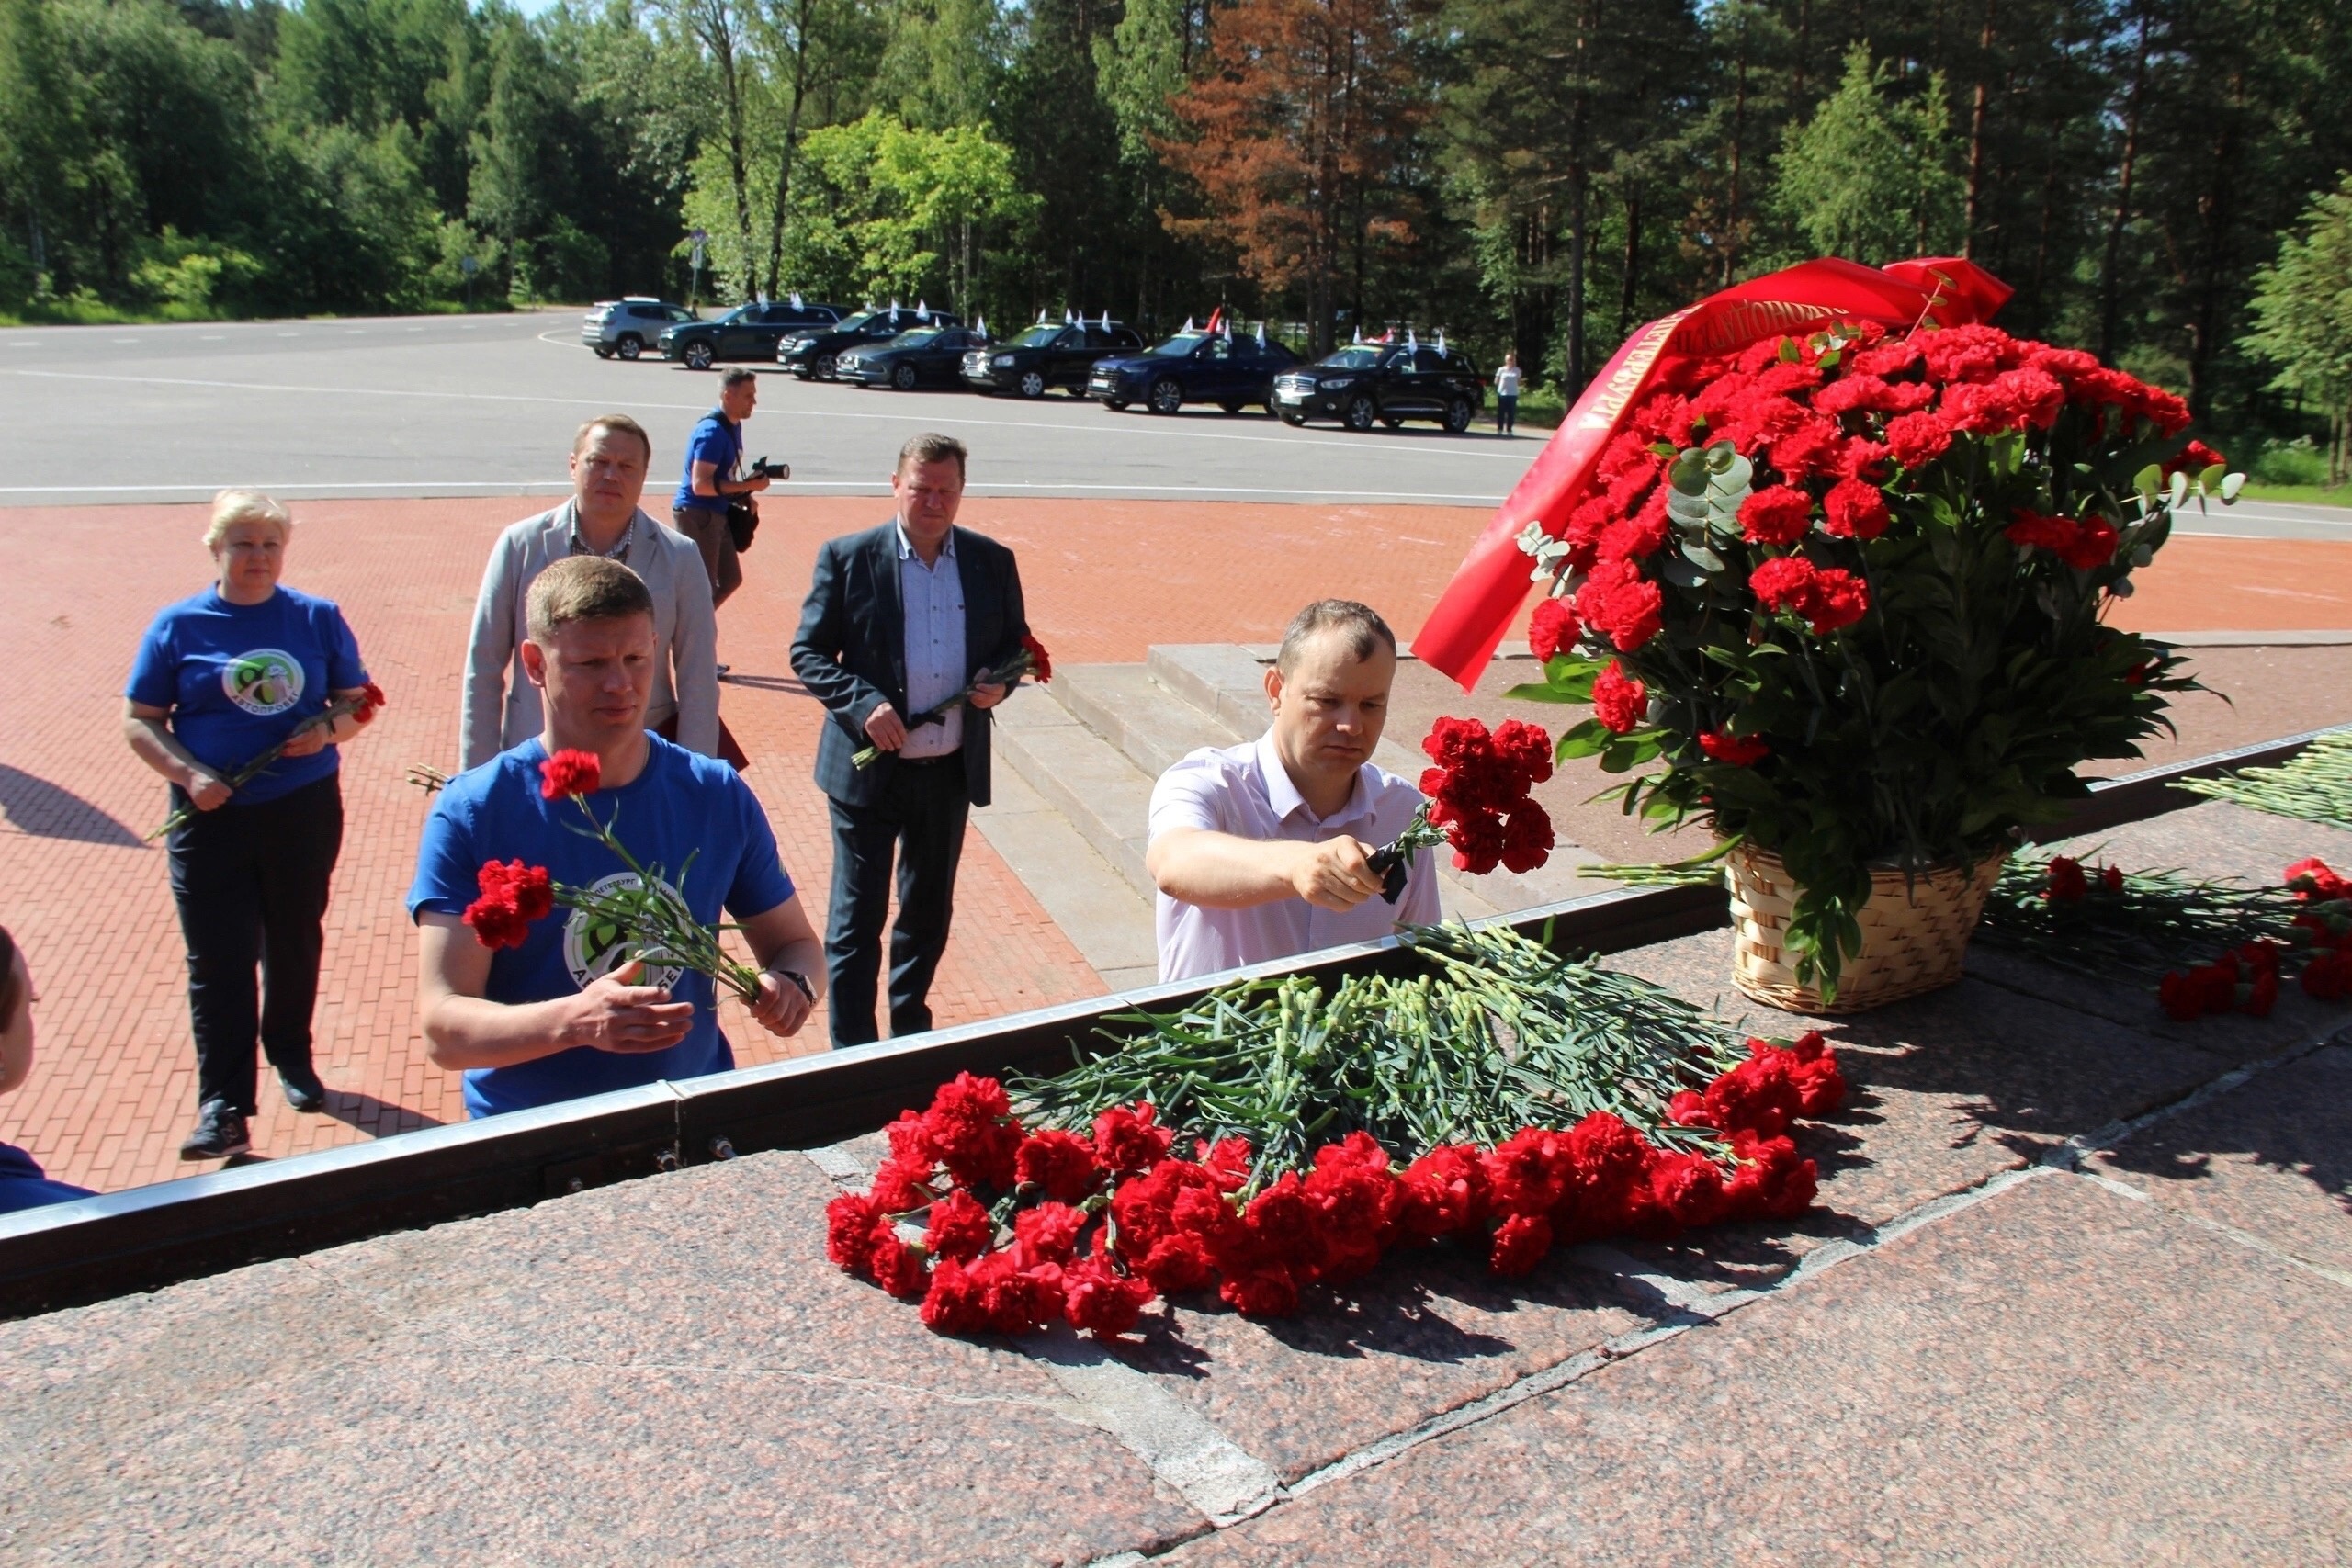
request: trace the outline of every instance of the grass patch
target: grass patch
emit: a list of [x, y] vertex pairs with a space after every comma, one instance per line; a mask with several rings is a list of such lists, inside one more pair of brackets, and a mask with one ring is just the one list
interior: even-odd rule
[[2324, 505], [2352, 508], [2352, 484], [2335, 486], [2267, 483], [2249, 480], [2241, 492], [2241, 498], [2284, 503]]

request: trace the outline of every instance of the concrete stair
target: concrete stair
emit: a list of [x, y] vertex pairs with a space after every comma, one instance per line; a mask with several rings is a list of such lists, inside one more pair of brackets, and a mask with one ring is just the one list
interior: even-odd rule
[[[1273, 649], [1216, 644], [1154, 646], [1142, 664], [1065, 665], [1043, 689], [1025, 692], [996, 710], [995, 749], [1001, 761], [997, 803], [973, 819], [1089, 961], [1115, 988], [1143, 983], [1153, 976], [1152, 885], [1144, 866], [1148, 797], [1157, 776], [1194, 750], [1232, 746], [1261, 733], [1267, 717], [1262, 679]], [[1577, 847], [1564, 843], [1548, 866], [1531, 875], [1463, 876], [1440, 856], [1442, 906], [1449, 916], [1475, 918], [1555, 901], [1606, 886], [1577, 877]], [[1378, 765], [1408, 778], [1417, 777], [1426, 760], [1386, 737], [1374, 754]]]

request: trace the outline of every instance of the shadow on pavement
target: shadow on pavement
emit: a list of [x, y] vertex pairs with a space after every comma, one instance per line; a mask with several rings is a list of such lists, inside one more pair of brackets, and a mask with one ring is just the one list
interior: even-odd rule
[[49, 781], [0, 763], [0, 812], [19, 830], [30, 836], [93, 843], [109, 847], [140, 848], [144, 841], [138, 834], [96, 806]]

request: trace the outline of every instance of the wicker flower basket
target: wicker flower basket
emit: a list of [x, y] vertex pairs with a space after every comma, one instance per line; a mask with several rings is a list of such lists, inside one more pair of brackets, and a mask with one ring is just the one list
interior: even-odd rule
[[1743, 843], [1724, 858], [1736, 937], [1735, 983], [1747, 996], [1782, 1010], [1824, 1015], [1855, 1013], [1953, 984], [1961, 977], [1965, 949], [2000, 871], [2000, 856], [1988, 856], [1970, 876], [1954, 864], [1907, 878], [1899, 871], [1873, 871], [1871, 897], [1859, 913], [1863, 937], [1860, 952], [1844, 963], [1834, 1001], [1825, 1003], [1816, 986], [1800, 984], [1783, 952], [1783, 934], [1799, 891], [1778, 857]]

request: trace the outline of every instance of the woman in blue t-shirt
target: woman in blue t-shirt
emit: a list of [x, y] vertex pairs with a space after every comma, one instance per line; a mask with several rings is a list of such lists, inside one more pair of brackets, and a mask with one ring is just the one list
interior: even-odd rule
[[[22, 1087], [33, 1064], [34, 1034], [30, 1006], [34, 998], [32, 978], [21, 952], [6, 928], [0, 928], [0, 1095]], [[40, 1166], [25, 1151], [0, 1142], [0, 1214], [92, 1196], [90, 1190], [49, 1179]]]
[[[205, 541], [218, 567], [215, 586], [161, 610], [143, 638], [126, 691], [126, 734], [133, 752], [169, 782], [173, 811], [193, 810], [167, 839], [172, 885], [189, 955], [189, 1000], [198, 1056], [198, 1123], [179, 1152], [187, 1160], [227, 1156], [249, 1149], [248, 1119], [255, 1113], [256, 1040], [277, 1071], [289, 1105], [304, 1112], [323, 1109], [325, 1090], [312, 1066], [311, 1029], [325, 909], [344, 827], [337, 747], [362, 728], [353, 716], [314, 725], [334, 700], [359, 695], [368, 682], [353, 633], [336, 604], [278, 585], [292, 522], [278, 503], [257, 492], [228, 490], [218, 495]], [[280, 741], [286, 746], [278, 761], [233, 790], [225, 779]]]

